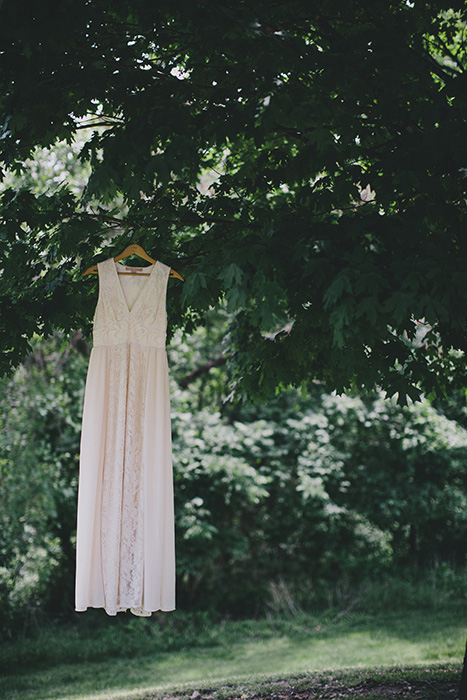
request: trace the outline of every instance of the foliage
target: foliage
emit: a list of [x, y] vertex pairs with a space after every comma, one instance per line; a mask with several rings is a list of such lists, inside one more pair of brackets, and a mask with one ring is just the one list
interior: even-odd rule
[[[107, 258], [135, 239], [184, 274], [186, 284], [175, 286], [170, 302], [173, 324], [193, 329], [209, 307], [224, 299], [231, 313], [230, 360], [238, 393], [268, 396], [277, 385], [325, 380], [330, 389], [380, 386], [400, 399], [464, 386], [466, 379], [467, 312], [459, 300], [466, 297], [466, 80], [465, 3], [458, 0], [417, 3], [395, 0], [360, 3], [355, 0], [296, 0], [286, 3], [224, 1], [181, 2], [173, 5], [146, 0], [137, 3], [65, 0], [59, 7], [47, 0], [39, 4], [2, 3], [0, 10], [0, 157], [6, 177], [0, 197], [1, 241], [2, 369], [9, 368], [25, 356], [32, 333], [90, 327], [92, 291], [79, 275], [96, 257]], [[33, 182], [12, 183], [11, 174], [27, 171], [35, 152], [62, 144], [80, 144], [78, 157], [88, 170], [83, 182], [76, 188], [75, 165], [65, 165], [63, 179], [39, 193]]]
[[56, 340], [41, 343], [36, 339], [34, 352], [18, 370], [10, 383], [4, 382], [1, 400], [2, 433], [0, 447], [0, 597], [4, 624], [13, 625], [18, 618], [35, 617], [36, 612], [51, 604], [54, 609], [66, 607], [69, 601], [68, 595], [74, 572], [74, 534], [76, 523], [76, 505], [79, 443], [83, 394], [82, 376], [85, 369], [85, 358], [77, 352], [75, 346], [63, 352]]
[[357, 583], [405, 566], [426, 571], [428, 566], [443, 562], [450, 566], [465, 565], [465, 540], [467, 536], [467, 483], [465, 467], [467, 456], [467, 432], [423, 403], [404, 410], [378, 396], [367, 400], [318, 393], [300, 401], [292, 391], [258, 410], [223, 423], [219, 415], [206, 409], [195, 414], [174, 414], [174, 442], [177, 459], [176, 492], [182, 519], [181, 537], [191, 542], [190, 554], [195, 573], [185, 568], [191, 605], [198, 598], [222, 604], [239, 613], [257, 607], [258, 595], [264, 600], [284, 578], [292, 588], [292, 598], [304, 605], [322, 604], [325, 589], [331, 605], [337, 596], [341, 604], [355, 593]]
[[[399, 586], [399, 598], [407, 598], [414, 585], [421, 602], [461, 597], [465, 589], [466, 491], [467, 428], [423, 402], [404, 409], [380, 397], [337, 396], [318, 384], [311, 393], [282, 392], [263, 406], [229, 402], [229, 366], [208, 364], [226, 348], [228, 315], [211, 312], [191, 337], [176, 336], [170, 348], [177, 548], [178, 606], [182, 609], [215, 610], [240, 616], [277, 609], [290, 612], [351, 604], [366, 591], [367, 583], [395, 573], [408, 579]], [[0, 590], [2, 615], [0, 625], [5, 634], [12, 634], [22, 621], [29, 625], [46, 615], [70, 614], [73, 608], [75, 518], [81, 412], [88, 346], [78, 333], [67, 347], [59, 338], [34, 341], [34, 352], [9, 380], [3, 380], [0, 404], [2, 439], [0, 445]], [[376, 598], [395, 601], [382, 583]], [[421, 595], [417, 580], [426, 579], [428, 590]], [[187, 378], [195, 367], [203, 369], [187, 384]]]

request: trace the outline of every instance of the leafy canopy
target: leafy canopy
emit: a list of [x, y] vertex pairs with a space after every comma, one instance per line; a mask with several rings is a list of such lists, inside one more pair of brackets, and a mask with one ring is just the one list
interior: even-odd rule
[[[114, 255], [133, 240], [184, 274], [185, 284], [175, 283], [169, 293], [170, 317], [174, 327], [200, 324], [208, 307], [224, 302], [231, 313], [230, 362], [242, 389], [251, 395], [266, 395], [277, 386], [323, 378], [335, 389], [380, 386], [400, 399], [465, 385], [467, 334], [467, 244], [466, 240], [467, 106], [466, 9], [460, 0], [414, 3], [404, 0], [292, 0], [287, 3], [200, 0], [171, 3], [92, 0], [55, 3], [2, 3], [0, 10], [0, 154], [5, 180], [0, 196], [2, 343], [4, 371], [23, 356], [34, 330], [47, 334], [53, 329], [89, 328], [97, 287], [80, 273], [94, 261]], [[28, 175], [37, 148], [72, 145], [87, 174], [80, 189], [74, 185], [72, 160], [63, 166], [63, 177], [39, 193]]]

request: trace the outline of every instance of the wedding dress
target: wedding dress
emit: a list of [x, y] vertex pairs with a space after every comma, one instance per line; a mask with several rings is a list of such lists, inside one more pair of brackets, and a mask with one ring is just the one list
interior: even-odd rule
[[[111, 258], [98, 264], [99, 295], [94, 318], [93, 341], [86, 382], [81, 437], [77, 526], [76, 611], [84, 611], [89, 607], [104, 608], [110, 616], [129, 609], [136, 615], [148, 616], [154, 611], [175, 609], [175, 563], [171, 431], [167, 357], [165, 347], [167, 320], [165, 302], [169, 267], [158, 261], [155, 265], [137, 269], [135, 273], [118, 274], [118, 269], [129, 270]], [[141, 271], [150, 272], [149, 276], [141, 276]]]

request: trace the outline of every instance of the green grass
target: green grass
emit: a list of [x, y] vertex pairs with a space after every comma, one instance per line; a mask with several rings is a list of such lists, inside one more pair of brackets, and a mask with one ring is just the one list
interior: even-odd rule
[[467, 631], [467, 606], [466, 602], [444, 606], [437, 610], [421, 610], [373, 615], [353, 613], [334, 617], [329, 612], [320, 616], [305, 615], [289, 619], [212, 622], [205, 618], [174, 613], [161, 617], [159, 622], [130, 618], [114, 620], [82, 616], [74, 626], [65, 628], [53, 627], [44, 630], [33, 639], [20, 639], [0, 647], [0, 666], [5, 674], [0, 679], [0, 697], [4, 700], [53, 700], [104, 698], [128, 700], [162, 691], [165, 698], [170, 692], [222, 687], [227, 683], [259, 683], [262, 679], [302, 677], [327, 669], [335, 673], [345, 669], [357, 669], [408, 666], [434, 670], [441, 665], [452, 670], [460, 667]]

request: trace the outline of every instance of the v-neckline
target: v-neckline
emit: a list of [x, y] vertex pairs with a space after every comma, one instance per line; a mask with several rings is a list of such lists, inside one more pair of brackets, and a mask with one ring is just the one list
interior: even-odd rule
[[128, 304], [121, 281], [118, 274], [117, 265], [124, 268], [124, 266], [117, 262], [117, 264], [112, 257], [111, 259], [112, 265], [114, 271], [114, 275], [116, 279], [116, 283], [119, 289], [121, 299], [128, 314], [132, 314], [139, 302], [141, 298], [144, 294], [150, 282], [154, 272], [160, 261], [156, 261], [152, 266], [147, 266], [152, 268], [151, 272], [150, 272], [145, 284], [143, 285], [131, 309], [129, 308]]

